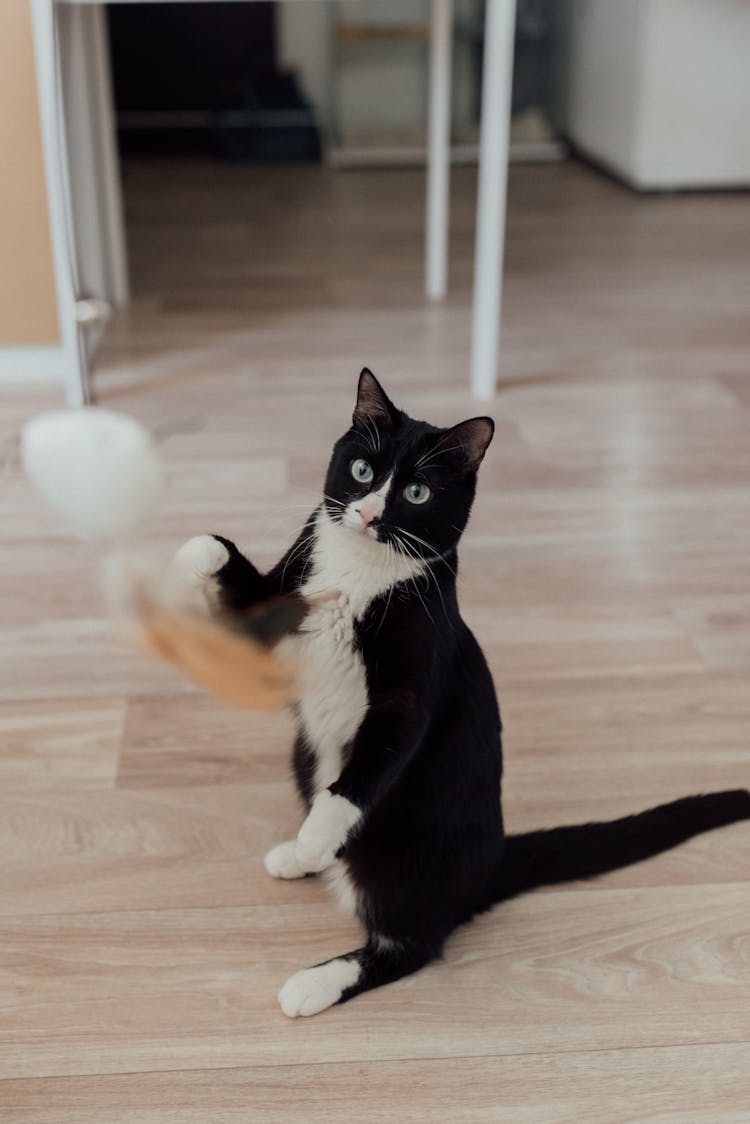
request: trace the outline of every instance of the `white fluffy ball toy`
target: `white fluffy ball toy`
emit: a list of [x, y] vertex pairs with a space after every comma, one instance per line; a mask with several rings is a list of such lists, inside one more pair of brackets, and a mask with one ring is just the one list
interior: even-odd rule
[[[181, 668], [189, 678], [237, 706], [264, 709], [279, 707], [291, 697], [292, 670], [252, 637], [295, 630], [307, 610], [300, 598], [287, 597], [264, 603], [239, 621], [213, 620], [189, 611], [174, 590], [175, 568], [162, 569], [150, 562], [143, 548], [132, 546], [141, 528], [159, 510], [163, 489], [163, 476], [155, 443], [143, 427], [131, 417], [93, 406], [42, 414], [28, 422], [22, 432], [22, 457], [25, 473], [48, 503], [64, 518], [79, 537], [104, 547], [110, 608], [135, 626], [137, 638], [150, 652]], [[195, 590], [196, 574], [186, 584]]]
[[22, 457], [26, 474], [49, 504], [65, 519], [79, 536], [108, 546], [123, 545], [132, 541], [139, 529], [160, 507], [163, 489], [163, 477], [155, 444], [144, 428], [133, 418], [104, 409], [86, 407], [79, 410], [49, 412], [36, 417], [25, 426], [22, 433]]

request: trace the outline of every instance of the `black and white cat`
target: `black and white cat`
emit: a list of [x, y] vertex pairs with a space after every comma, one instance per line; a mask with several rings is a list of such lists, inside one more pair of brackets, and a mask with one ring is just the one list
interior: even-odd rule
[[415, 971], [439, 955], [450, 932], [475, 914], [526, 889], [602, 873], [654, 855], [700, 832], [750, 816], [750, 793], [743, 790], [690, 797], [620, 820], [505, 837], [501, 809], [501, 723], [493, 682], [479, 645], [460, 616], [456, 593], [457, 546], [469, 518], [479, 466], [494, 433], [492, 420], [481, 416], [444, 430], [410, 418], [392, 404], [375, 377], [365, 368], [360, 377], [352, 426], [334, 446], [322, 500], [292, 547], [267, 574], [262, 574], [226, 538], [203, 535], [186, 543], [175, 559], [174, 578], [203, 582], [207, 600], [237, 614], [268, 597], [293, 592], [313, 600], [299, 631], [281, 640], [277, 649], [302, 658], [293, 765], [306, 816], [296, 838], [273, 848], [264, 861], [270, 875], [288, 880], [320, 872], [367, 931], [363, 947], [292, 975], [278, 995], [287, 1016], [309, 1015]]

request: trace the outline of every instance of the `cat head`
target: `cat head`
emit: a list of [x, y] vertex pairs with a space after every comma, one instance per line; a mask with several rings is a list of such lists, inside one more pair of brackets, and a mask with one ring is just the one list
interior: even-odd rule
[[494, 422], [488, 417], [476, 417], [444, 429], [413, 419], [393, 405], [374, 375], [366, 368], [361, 372], [351, 428], [336, 442], [327, 473], [324, 503], [330, 518], [352, 532], [391, 546], [407, 557], [426, 558], [443, 555], [455, 547], [467, 523], [475, 493], [477, 472], [494, 432]]

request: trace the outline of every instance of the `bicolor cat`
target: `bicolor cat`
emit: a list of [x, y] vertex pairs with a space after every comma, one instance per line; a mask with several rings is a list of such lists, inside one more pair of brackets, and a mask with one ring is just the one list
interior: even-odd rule
[[457, 548], [470, 516], [479, 467], [495, 431], [491, 418], [477, 417], [445, 429], [412, 419], [396, 407], [367, 368], [360, 376], [352, 425], [334, 446], [320, 503], [288, 552], [264, 575], [225, 537], [205, 535], [189, 541], [178, 554], [174, 580], [201, 581], [207, 603], [237, 617], [265, 599], [291, 593], [305, 598], [310, 606], [300, 626], [277, 642], [277, 651], [296, 657], [302, 670], [295, 709], [297, 730], [292, 762], [305, 817], [296, 837], [272, 849], [264, 859], [269, 875], [286, 880], [321, 874], [362, 925], [367, 937], [359, 948], [292, 975], [279, 992], [280, 1007], [289, 1016], [310, 1015], [417, 970], [439, 954], [454, 928], [497, 903], [533, 887], [593, 876], [652, 856], [700, 833], [750, 816], [750, 792], [740, 790], [688, 797], [621, 820], [505, 836], [501, 808], [501, 722], [493, 680], [479, 645], [460, 615], [456, 592]]

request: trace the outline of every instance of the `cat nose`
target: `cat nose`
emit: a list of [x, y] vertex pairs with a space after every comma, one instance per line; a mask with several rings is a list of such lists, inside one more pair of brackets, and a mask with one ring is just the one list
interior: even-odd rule
[[370, 502], [369, 497], [362, 502], [361, 506], [357, 509], [364, 527], [366, 528], [379, 519], [382, 513], [382, 503], [378, 502]]

